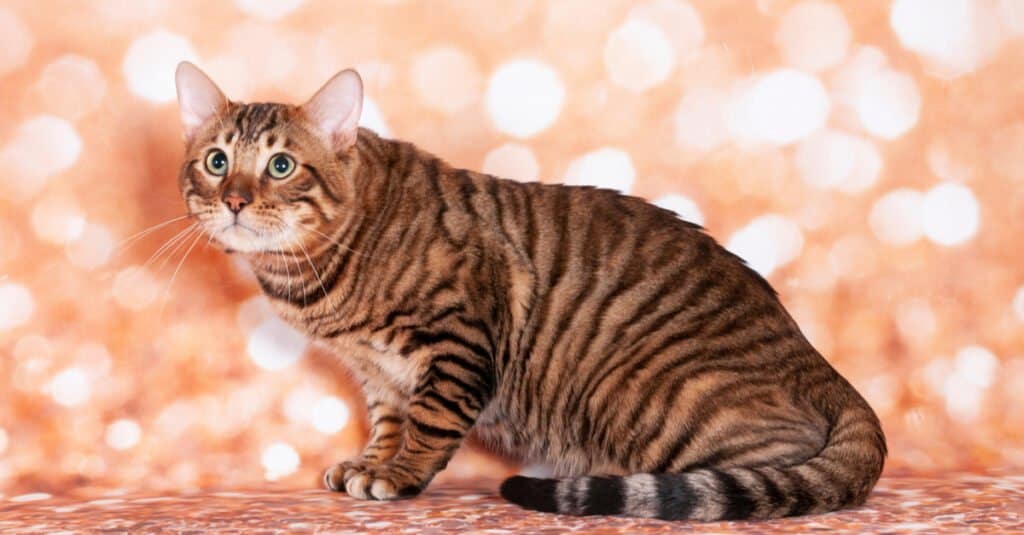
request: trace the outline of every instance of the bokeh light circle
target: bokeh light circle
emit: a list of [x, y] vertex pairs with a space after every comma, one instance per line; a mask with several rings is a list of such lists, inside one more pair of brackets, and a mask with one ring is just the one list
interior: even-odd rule
[[244, 13], [265, 19], [271, 20], [278, 19], [296, 10], [303, 4], [305, 0], [233, 0], [237, 7]]
[[344, 428], [348, 422], [350, 417], [350, 411], [348, 405], [340, 399], [334, 396], [324, 396], [317, 401], [312, 409], [311, 423], [316, 430], [324, 434], [335, 434]]
[[178, 63], [182, 61], [197, 62], [197, 56], [190, 41], [183, 36], [161, 29], [138, 37], [129, 46], [122, 62], [122, 72], [132, 93], [148, 101], [156, 103], [170, 102], [176, 98], [174, 75]]
[[749, 266], [763, 276], [769, 276], [777, 269], [794, 260], [800, 253], [803, 247], [804, 240], [802, 232], [797, 224], [793, 220], [778, 214], [767, 214], [756, 218], [731, 235], [727, 243], [726, 248], [746, 261]]
[[660, 197], [652, 202], [657, 206], [674, 212], [681, 218], [689, 222], [699, 225], [704, 225], [704, 217], [699, 205], [692, 199], [686, 196], [679, 194], [670, 194]]
[[726, 122], [726, 110], [729, 98], [720, 91], [710, 88], [696, 88], [686, 93], [681, 100], [673, 117], [676, 141], [682, 146], [701, 151], [708, 151], [716, 148], [727, 142], [731, 138]]
[[783, 15], [775, 34], [775, 42], [779, 47], [787, 64], [795, 68], [815, 72], [835, 66], [845, 57], [851, 41], [851, 30], [841, 9], [835, 4], [818, 0], [811, 0], [798, 3], [789, 8]]
[[34, 298], [28, 288], [20, 284], [9, 282], [0, 282], [0, 331], [12, 329], [25, 324], [31, 319], [36, 307]]
[[293, 446], [284, 442], [274, 442], [265, 448], [261, 456], [261, 462], [265, 471], [265, 479], [273, 481], [292, 474], [298, 469], [301, 461], [300, 456]]
[[930, 241], [939, 245], [952, 246], [961, 244], [969, 240], [977, 233], [980, 223], [980, 206], [972, 191], [962, 184], [945, 183], [934, 187], [925, 194], [922, 207], [922, 222], [924, 233]]
[[923, 229], [921, 224], [924, 196], [921, 192], [907, 188], [899, 188], [883, 195], [872, 206], [869, 217], [869, 225], [877, 238], [886, 243], [893, 245], [906, 245], [916, 241], [923, 235]]
[[520, 138], [530, 137], [546, 129], [553, 124], [560, 114], [566, 95], [565, 87], [558, 73], [550, 66], [535, 59], [516, 59], [500, 65], [490, 77], [485, 97], [486, 108], [493, 123], [499, 131]]
[[884, 139], [894, 139], [904, 134], [917, 124], [922, 104], [919, 90], [913, 78], [906, 74], [885, 69], [864, 82], [856, 103], [856, 109], [863, 127], [872, 134]]
[[853, 194], [862, 192], [872, 187], [877, 181], [882, 169], [882, 159], [876, 147], [869, 141], [845, 132], [825, 129], [810, 136], [798, 144], [795, 156], [795, 164], [805, 183], [819, 189], [831, 189]]
[[658, 26], [641, 20], [632, 19], [627, 21], [611, 32], [604, 48], [604, 63], [612, 82], [631, 91], [640, 92], [651, 88], [667, 79], [674, 67], [675, 59], [675, 51], [668, 38]]
[[1024, 322], [1024, 286], [1020, 286], [1014, 295], [1012, 302], [1012, 309], [1020, 322]]
[[107, 90], [107, 81], [94, 59], [78, 55], [70, 54], [58, 58], [46, 65], [34, 87], [48, 112], [62, 117], [77, 119], [95, 110], [105, 97]]
[[140, 427], [137, 422], [131, 419], [120, 419], [111, 423], [106, 429], [105, 438], [107, 445], [116, 450], [128, 450], [135, 446], [141, 438], [142, 432]]
[[45, 187], [49, 178], [72, 167], [78, 159], [83, 149], [83, 143], [74, 126], [64, 119], [50, 115], [40, 115], [27, 120], [19, 125], [12, 140], [0, 150], [0, 157], [10, 165], [0, 177], [0, 196], [18, 200], [29, 198]]
[[0, 46], [0, 77], [21, 67], [28, 58], [34, 45], [34, 37], [29, 29], [16, 14], [6, 7], [0, 5], [0, 36], [3, 36], [3, 46]]
[[740, 88], [729, 110], [729, 126], [734, 135], [742, 139], [786, 145], [796, 142], [824, 125], [828, 117], [830, 109], [830, 99], [822, 83], [815, 77], [804, 72], [788, 69], [780, 69], [757, 77]]
[[54, 376], [46, 387], [46, 391], [57, 404], [68, 408], [80, 406], [87, 402], [91, 398], [92, 388], [88, 374], [80, 367], [72, 366], [61, 371]]
[[289, 367], [298, 361], [305, 351], [307, 344], [306, 338], [292, 327], [275, 317], [266, 320], [252, 330], [249, 336], [246, 348], [250, 359], [259, 367], [268, 371], [277, 371]]
[[506, 143], [488, 152], [482, 165], [482, 172], [503, 178], [508, 178], [526, 182], [539, 180], [539, 164], [533, 152], [528, 146], [517, 143]]
[[70, 263], [77, 267], [88, 270], [95, 269], [106, 264], [113, 252], [116, 244], [109, 230], [102, 225], [87, 222], [79, 237], [65, 245], [65, 253]]
[[477, 101], [480, 97], [482, 82], [481, 74], [475, 60], [466, 52], [456, 47], [447, 45], [430, 48], [419, 54], [414, 60], [411, 72], [412, 84], [421, 102], [430, 109], [447, 113], [454, 113], [463, 109]]
[[577, 158], [570, 163], [565, 175], [564, 183], [571, 185], [588, 185], [616, 190], [622, 193], [629, 193], [636, 178], [636, 173], [630, 155], [623, 150], [612, 147], [604, 147], [585, 154]]

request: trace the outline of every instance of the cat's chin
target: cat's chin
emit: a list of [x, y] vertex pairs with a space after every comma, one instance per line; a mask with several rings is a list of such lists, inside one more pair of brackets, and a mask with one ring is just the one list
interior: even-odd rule
[[279, 246], [278, 241], [275, 237], [262, 234], [242, 225], [234, 224], [215, 232], [213, 238], [215, 242], [221, 246], [224, 251], [229, 254], [254, 254], [274, 250]]

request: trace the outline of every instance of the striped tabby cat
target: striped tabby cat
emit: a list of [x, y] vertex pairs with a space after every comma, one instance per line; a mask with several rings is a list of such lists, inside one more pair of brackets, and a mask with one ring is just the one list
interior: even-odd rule
[[509, 181], [453, 167], [409, 143], [385, 139], [357, 126], [362, 104], [362, 81], [352, 69], [337, 74], [305, 105], [231, 103], [197, 67], [183, 62], [175, 77], [188, 150], [179, 181], [189, 212], [217, 244], [249, 261], [264, 291], [284, 319], [330, 349], [362, 382], [373, 432], [361, 456], [326, 470], [325, 486], [361, 499], [389, 500], [417, 495], [446, 464], [468, 434], [520, 459], [551, 464], [558, 479], [510, 478], [500, 486], [503, 497], [528, 509], [579, 515], [616, 514], [667, 519], [761, 519], [823, 512], [863, 503], [879, 476], [887, 450], [878, 419], [863, 398], [808, 343], [767, 282], [697, 227], [641, 200], [602, 189]]

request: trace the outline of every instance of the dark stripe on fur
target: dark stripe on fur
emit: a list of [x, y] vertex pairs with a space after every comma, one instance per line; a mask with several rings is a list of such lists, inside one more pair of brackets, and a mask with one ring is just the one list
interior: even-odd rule
[[500, 493], [502, 497], [511, 502], [528, 509], [551, 513], [558, 512], [558, 507], [556, 501], [556, 489], [558, 481], [554, 479], [541, 479], [516, 476], [504, 480], [500, 488]]
[[589, 477], [587, 494], [583, 506], [582, 515], [614, 515], [623, 513], [625, 498], [624, 480], [620, 477]]
[[687, 482], [685, 476], [676, 474], [661, 474], [657, 476], [658, 517], [663, 519], [670, 520], [688, 519], [698, 504], [696, 493], [695, 489]]

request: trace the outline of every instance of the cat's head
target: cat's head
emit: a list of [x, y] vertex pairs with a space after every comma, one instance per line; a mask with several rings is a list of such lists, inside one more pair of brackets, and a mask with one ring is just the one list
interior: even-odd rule
[[229, 250], [247, 253], [281, 251], [292, 251], [324, 235], [327, 223], [345, 215], [346, 205], [353, 195], [349, 181], [342, 180], [355, 145], [362, 102], [362, 81], [354, 70], [345, 70], [334, 76], [306, 103], [300, 106], [272, 103], [240, 103], [229, 101], [213, 82], [194, 65], [183, 61], [176, 70], [176, 84], [181, 118], [187, 146], [179, 184], [188, 209], [211, 239]]

